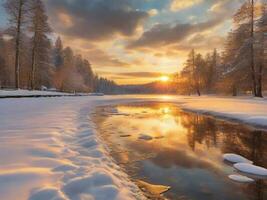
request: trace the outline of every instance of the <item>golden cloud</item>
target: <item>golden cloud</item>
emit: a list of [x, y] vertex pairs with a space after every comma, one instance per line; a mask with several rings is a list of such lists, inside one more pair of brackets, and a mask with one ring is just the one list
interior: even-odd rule
[[198, 4], [202, 3], [204, 1], [202, 0], [174, 0], [171, 2], [170, 9], [171, 11], [175, 11], [184, 9], [189, 8]]

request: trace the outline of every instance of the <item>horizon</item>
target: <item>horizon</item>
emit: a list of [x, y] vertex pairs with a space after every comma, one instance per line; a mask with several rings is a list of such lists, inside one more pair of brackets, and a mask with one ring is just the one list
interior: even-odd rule
[[[191, 49], [195, 48], [197, 52], [205, 54], [215, 48], [219, 50], [222, 50], [226, 35], [232, 27], [232, 15], [240, 6], [245, 1], [239, 0], [232, 1], [230, 0], [223, 1], [217, 0], [168, 0], [164, 1], [160, 0], [152, 0], [146, 1], [138, 0], [134, 1], [128, 0], [111, 0], [103, 2], [103, 0], [94, 0], [89, 2], [60, 0], [45, 0], [46, 8], [53, 31], [53, 37], [59, 36], [63, 39], [64, 46], [69, 46], [74, 49], [76, 53], [80, 54], [90, 62], [95, 73], [103, 77], [113, 80], [120, 85], [139, 84], [144, 84], [157, 81], [160, 77], [172, 74], [181, 70], [188, 54]], [[7, 27], [7, 17], [5, 11], [2, 6], [4, 0], [0, 0], [1, 5], [0, 10], [0, 28]]]

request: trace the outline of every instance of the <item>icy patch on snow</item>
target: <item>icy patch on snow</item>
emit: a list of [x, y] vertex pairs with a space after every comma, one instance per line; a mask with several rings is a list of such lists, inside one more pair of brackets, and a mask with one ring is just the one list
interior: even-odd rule
[[249, 183], [254, 182], [254, 179], [241, 175], [229, 175], [228, 177], [232, 180], [237, 182], [244, 183]]
[[153, 137], [149, 135], [145, 134], [140, 134], [138, 138], [139, 139], [143, 140], [147, 140], [148, 141], [153, 139]]
[[232, 163], [250, 163], [252, 164], [253, 162], [249, 160], [242, 156], [236, 154], [230, 153], [226, 154], [223, 155], [224, 160], [228, 161]]
[[234, 164], [234, 168], [240, 171], [241, 172], [254, 175], [261, 176], [267, 176], [267, 169], [266, 169], [262, 167], [256, 166], [251, 164], [245, 163], [236, 163], [238, 164]]

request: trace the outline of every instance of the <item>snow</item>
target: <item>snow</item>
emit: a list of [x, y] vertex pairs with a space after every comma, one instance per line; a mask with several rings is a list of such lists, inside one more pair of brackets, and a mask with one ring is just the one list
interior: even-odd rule
[[251, 164], [245, 163], [238, 163], [234, 165], [235, 166], [233, 167], [241, 172], [254, 175], [261, 176], [267, 176], [267, 169], [266, 169], [262, 167], [256, 166]]
[[[187, 110], [236, 120], [253, 125], [267, 126], [267, 101], [263, 99], [244, 98], [200, 97], [168, 96], [138, 96], [126, 95], [124, 96], [92, 96], [49, 98], [0, 99], [0, 161], [0, 189], [1, 199], [10, 200], [80, 200], [84, 199], [115, 200], [145, 199], [140, 190], [130, 179], [126, 173], [118, 166], [110, 156], [107, 148], [101, 141], [97, 135], [90, 114], [96, 106], [141, 101], [155, 101], [172, 102]], [[17, 91], [13, 93], [8, 92], [3, 95], [17, 95], [21, 92], [25, 96], [25, 91]], [[110, 110], [111, 114], [116, 114], [117, 110]], [[245, 171], [255, 172], [253, 167]], [[260, 169], [261, 174], [266, 173], [264, 169]], [[238, 163], [236, 168], [242, 169]], [[0, 97], [4, 92], [0, 91]]]
[[250, 163], [252, 164], [253, 162], [239, 155], [231, 153], [227, 153], [229, 154], [224, 154], [223, 156], [224, 160], [225, 160], [232, 163]]
[[27, 90], [0, 90], [0, 97], [4, 97], [21, 96], [59, 96], [71, 96], [75, 94], [59, 92], [51, 91], [43, 91], [35, 90], [31, 91]]
[[139, 189], [120, 168], [109, 155], [106, 149], [95, 133], [94, 125], [90, 120], [89, 116], [95, 106], [101, 104], [101, 99], [104, 98], [103, 103], [107, 103], [106, 99], [110, 100], [110, 98], [104, 97], [92, 97], [86, 97], [34, 98], [12, 99], [4, 99], [0, 100], [0, 125], [1, 129], [0, 138], [0, 189], [1, 199], [10, 200], [59, 200], [106, 199], [111, 200], [146, 199]]
[[254, 180], [248, 177], [241, 175], [231, 175], [227, 176], [232, 180], [240, 183], [249, 183], [254, 182]]
[[18, 90], [0, 90], [0, 96], [1, 98], [6, 97], [4, 98], [11, 97], [50, 97], [67, 96], [104, 96], [104, 94], [102, 93], [72, 93], [58, 92], [54, 89], [46, 90], [25, 90], [20, 89]]
[[[243, 123], [264, 128], [267, 128], [267, 102], [266, 98], [239, 97], [233, 98], [227, 97], [221, 97], [203, 96], [201, 97], [188, 97], [190, 98], [181, 97], [179, 101], [183, 103], [182, 107], [187, 110], [204, 114], [211, 115], [224, 119], [229, 119]], [[183, 99], [184, 98], [184, 102]]]

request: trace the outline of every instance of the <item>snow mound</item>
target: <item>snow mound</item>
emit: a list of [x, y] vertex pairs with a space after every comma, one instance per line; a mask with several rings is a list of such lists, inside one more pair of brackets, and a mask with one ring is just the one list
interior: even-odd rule
[[75, 199], [82, 194], [96, 197], [96, 199], [115, 199], [119, 192], [119, 189], [116, 187], [114, 182], [110, 176], [102, 172], [96, 172], [88, 176], [75, 178], [69, 181], [63, 188], [64, 192], [72, 199]]
[[144, 140], [148, 140], [146, 141], [151, 140], [154, 138], [152, 136], [144, 134], [140, 134], [138, 138], [139, 139]]
[[248, 177], [240, 175], [229, 175], [228, 177], [232, 180], [237, 182], [244, 183], [249, 183], [254, 182], [254, 179], [252, 179]]
[[30, 200], [67, 200], [67, 198], [65, 198], [63, 194], [55, 188], [42, 188], [44, 189], [40, 189], [33, 192], [29, 199]]
[[228, 161], [232, 163], [248, 163], [252, 164], [253, 162], [249, 160], [242, 156], [236, 154], [230, 153], [226, 154], [223, 155], [224, 160]]
[[262, 167], [256, 166], [251, 164], [245, 163], [238, 163], [234, 165], [234, 168], [244, 173], [253, 174], [253, 175], [262, 176], [267, 176], [267, 169], [266, 169]]

